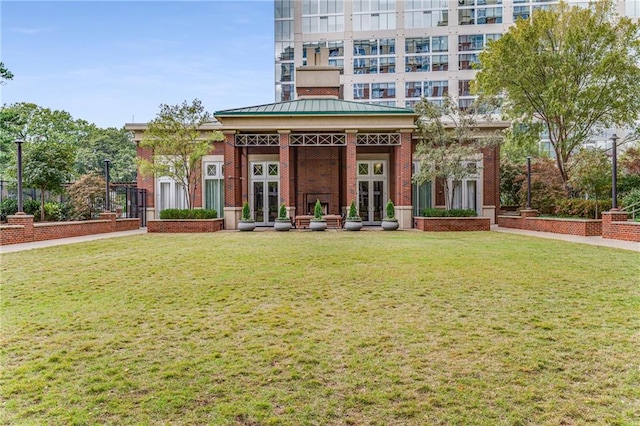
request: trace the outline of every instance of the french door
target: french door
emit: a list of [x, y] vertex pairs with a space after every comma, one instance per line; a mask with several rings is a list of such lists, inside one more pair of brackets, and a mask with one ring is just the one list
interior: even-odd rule
[[364, 225], [371, 225], [380, 224], [384, 216], [384, 208], [387, 197], [387, 162], [383, 160], [373, 160], [369, 161], [358, 161], [357, 164], [358, 175], [357, 180], [359, 214]]
[[251, 162], [250, 165], [251, 174], [250, 189], [251, 208], [256, 225], [263, 226], [273, 225], [278, 215], [279, 187], [279, 162]]

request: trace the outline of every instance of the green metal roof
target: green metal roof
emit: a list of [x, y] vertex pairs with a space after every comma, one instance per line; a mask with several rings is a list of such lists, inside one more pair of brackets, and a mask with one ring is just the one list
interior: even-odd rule
[[415, 115], [413, 109], [394, 107], [343, 100], [323, 98], [316, 98], [312, 99], [305, 99], [241, 108], [224, 110], [215, 112], [214, 116], [219, 117], [269, 115], [342, 115], [346, 114], [355, 115]]

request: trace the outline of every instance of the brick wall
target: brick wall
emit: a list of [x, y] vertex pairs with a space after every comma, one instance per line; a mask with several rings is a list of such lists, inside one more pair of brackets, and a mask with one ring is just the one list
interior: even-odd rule
[[224, 219], [195, 219], [193, 220], [149, 220], [147, 223], [147, 232], [152, 233], [202, 233], [219, 231], [223, 229]]
[[[142, 175], [138, 168], [137, 179], [137, 189], [146, 189], [147, 198], [146, 203], [147, 207], [152, 208], [155, 206], [154, 201], [155, 197], [154, 178], [152, 175]], [[140, 147], [138, 143], [137, 150], [137, 158], [152, 162], [152, 151], [149, 149]]]
[[8, 216], [8, 224], [0, 227], [0, 245], [5, 245], [41, 241], [73, 237], [138, 229], [140, 226], [140, 219], [116, 219], [116, 213], [102, 213], [100, 220], [69, 222], [33, 223], [33, 216], [29, 215], [22, 215]]
[[[308, 206], [304, 205], [305, 198], [305, 194], [312, 198], [317, 194], [326, 194], [327, 200], [319, 200], [330, 204], [328, 214], [341, 214], [341, 208], [339, 196], [340, 192], [340, 156], [338, 150], [344, 148], [336, 147], [310, 146], [312, 147], [298, 147], [296, 157], [298, 174], [297, 179], [296, 213], [301, 215], [308, 213]], [[308, 204], [315, 202], [315, 199], [307, 199]]]
[[602, 220], [584, 219], [541, 218], [535, 217], [538, 213], [534, 210], [522, 210], [520, 216], [498, 216], [497, 221], [498, 225], [503, 227], [541, 232], [547, 232], [572, 235], [587, 236], [598, 236], [602, 235]]
[[628, 221], [628, 217], [627, 213], [619, 211], [602, 212], [602, 234], [603, 238], [640, 242], [640, 222], [634, 222]]
[[491, 218], [477, 217], [447, 218], [438, 218], [414, 217], [414, 227], [421, 230], [431, 232], [473, 231], [490, 231]]
[[298, 96], [298, 97], [305, 96], [325, 96], [336, 97], [336, 98], [340, 97], [340, 87], [298, 87], [296, 91]]

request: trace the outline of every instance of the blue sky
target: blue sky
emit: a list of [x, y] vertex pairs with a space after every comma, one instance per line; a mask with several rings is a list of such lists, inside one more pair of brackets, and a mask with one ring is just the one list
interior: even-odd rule
[[0, 5], [0, 59], [15, 76], [1, 90], [1, 103], [31, 102], [47, 108], [65, 110], [75, 118], [87, 120], [103, 127], [121, 127], [127, 122], [145, 122], [155, 117], [161, 103], [174, 104], [199, 98], [210, 112], [223, 109], [274, 102], [274, 59], [273, 2], [268, 0], [154, 1], [2, 1]]

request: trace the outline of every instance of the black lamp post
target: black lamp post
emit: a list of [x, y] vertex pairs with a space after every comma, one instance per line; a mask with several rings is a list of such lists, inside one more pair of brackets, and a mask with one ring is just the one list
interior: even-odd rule
[[25, 142], [21, 139], [17, 139], [14, 141], [17, 145], [17, 184], [18, 188], [17, 189], [18, 193], [17, 195], [18, 209], [18, 213], [24, 214], [23, 209], [23, 202], [22, 179], [22, 143]]
[[526, 209], [529, 210], [531, 209], [531, 157], [527, 155], [527, 202]]
[[615, 133], [611, 136], [612, 144], [612, 209], [618, 209], [617, 202], [617, 140], [619, 139]]
[[109, 159], [105, 159], [104, 161], [105, 165], [105, 176], [106, 184], [105, 211], [108, 212], [110, 211], [110, 204], [109, 183], [110, 179], [109, 172], [110, 161]]

